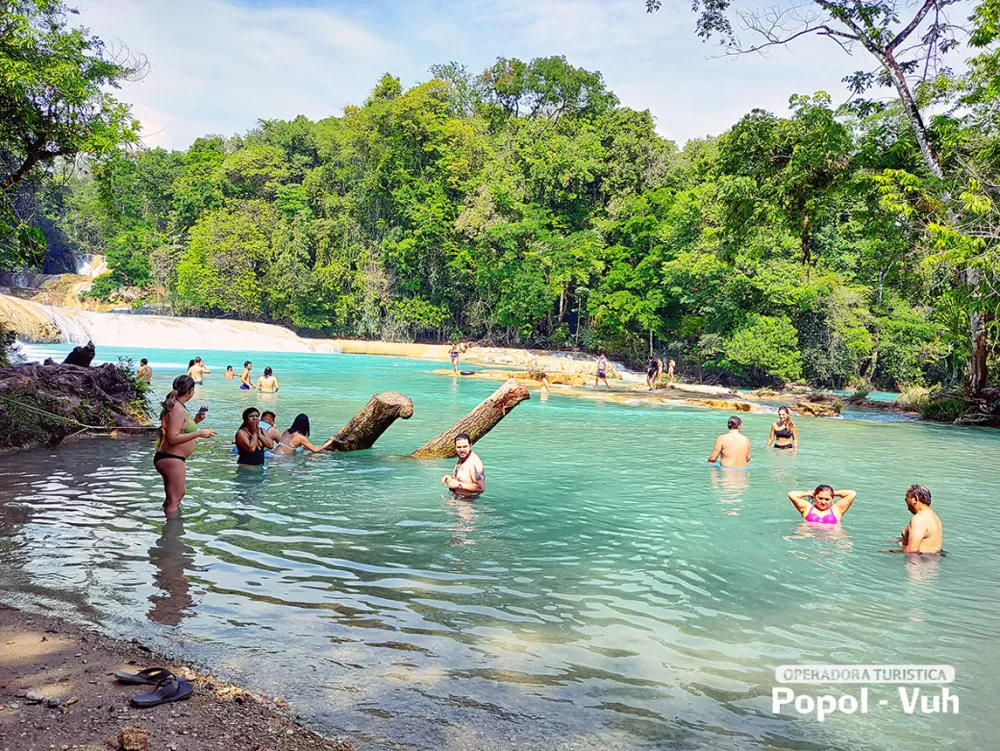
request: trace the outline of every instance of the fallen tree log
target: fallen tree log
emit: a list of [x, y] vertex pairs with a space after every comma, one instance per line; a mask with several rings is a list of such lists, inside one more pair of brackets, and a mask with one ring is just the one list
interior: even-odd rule
[[521, 402], [530, 398], [530, 394], [526, 388], [511, 377], [501, 387], [453, 426], [429, 441], [412, 453], [417, 458], [448, 458], [455, 457], [454, 440], [459, 433], [467, 433], [470, 437], [470, 442], [474, 444], [496, 426], [502, 418]]
[[369, 449], [397, 418], [408, 419], [413, 415], [413, 404], [410, 398], [398, 392], [383, 392], [372, 396], [363, 408], [357, 412], [335, 436], [329, 450], [334, 451], [352, 451]]

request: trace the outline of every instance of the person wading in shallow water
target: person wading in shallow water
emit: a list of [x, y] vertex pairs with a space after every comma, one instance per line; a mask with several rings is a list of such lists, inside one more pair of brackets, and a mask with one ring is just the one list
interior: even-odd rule
[[262, 468], [265, 460], [264, 448], [273, 449], [275, 444], [260, 427], [260, 412], [255, 408], [251, 407], [244, 410], [242, 417], [243, 421], [234, 438], [237, 449], [238, 457], [237, 461], [240, 468]]
[[458, 375], [458, 365], [460, 353], [457, 343], [452, 345], [450, 352], [450, 356], [453, 367], [453, 372]]
[[140, 382], [147, 383], [151, 382], [153, 372], [148, 364], [148, 360], [146, 358], [142, 358], [139, 363], [139, 367], [137, 371], [137, 377]]
[[751, 459], [751, 441], [741, 433], [742, 420], [736, 416], [731, 416], [728, 421], [728, 433], [722, 435], [717, 438], [713, 451], [708, 459], [709, 464], [719, 461], [720, 466], [729, 468], [746, 467]]
[[263, 374], [258, 381], [257, 388], [262, 393], [276, 393], [279, 389], [278, 379], [274, 376], [270, 367], [265, 367]]
[[244, 364], [244, 369], [240, 377], [241, 382], [240, 387], [241, 390], [249, 390], [257, 388], [255, 387], [251, 380], [252, 362], [247, 360]]
[[939, 518], [931, 508], [931, 491], [922, 485], [912, 485], [906, 490], [905, 500], [908, 510], [914, 516], [902, 531], [899, 541], [902, 547], [895, 550], [885, 550], [880, 552], [934, 554], [942, 552], [943, 526]]
[[232, 380], [236, 378], [235, 373], [232, 365], [227, 365], [226, 370], [223, 377], [227, 380]]
[[455, 494], [459, 496], [472, 498], [482, 494], [486, 489], [485, 470], [482, 460], [472, 449], [470, 438], [467, 433], [460, 433], [455, 438], [455, 449], [459, 460], [453, 473], [442, 478], [442, 482]]
[[164, 512], [169, 519], [178, 515], [181, 502], [186, 492], [186, 459], [192, 454], [195, 440], [199, 438], [210, 438], [216, 433], [209, 429], [200, 429], [196, 426], [204, 419], [205, 413], [201, 410], [193, 419], [188, 415], [185, 405], [193, 395], [195, 383], [189, 376], [183, 375], [174, 379], [171, 391], [163, 402], [160, 416], [161, 427], [153, 460], [154, 467], [163, 478], [165, 493]]
[[798, 448], [797, 430], [790, 417], [790, 412], [788, 406], [783, 406], [778, 409], [778, 422], [772, 424], [771, 428], [771, 432], [768, 440], [766, 446], [774, 445], [776, 449], [788, 450]]
[[857, 497], [856, 490], [834, 490], [832, 486], [823, 484], [816, 487], [814, 491], [788, 491], [788, 497], [805, 521], [816, 524], [832, 526], [839, 525], [843, 516], [850, 509]]

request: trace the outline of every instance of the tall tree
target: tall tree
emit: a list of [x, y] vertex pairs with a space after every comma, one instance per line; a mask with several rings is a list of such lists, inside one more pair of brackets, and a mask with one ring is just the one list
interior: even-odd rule
[[100, 155], [137, 140], [138, 124], [130, 115], [128, 108], [105, 90], [142, 74], [143, 62], [122, 53], [111, 54], [101, 41], [85, 28], [69, 28], [68, 17], [76, 12], [60, 0], [9, 0], [0, 5], [0, 266], [10, 266], [38, 256], [45, 238], [33, 224], [34, 202], [24, 200], [22, 186], [55, 160], [85, 153]]
[[[895, 90], [918, 144], [927, 170], [940, 185], [938, 192], [950, 221], [955, 223], [960, 208], [953, 200], [934, 138], [914, 91], [915, 86], [938, 74], [943, 64], [943, 56], [957, 45], [956, 32], [961, 28], [950, 22], [947, 10], [959, 0], [919, 0], [915, 5], [905, 0], [814, 0], [807, 4], [790, 0], [778, 5], [761, 8], [747, 7], [732, 0], [693, 0], [693, 8], [697, 13], [696, 32], [702, 39], [719, 38], [726, 53], [734, 55], [759, 52], [811, 35], [827, 37], [848, 53], [858, 46], [868, 52], [878, 64], [878, 69], [857, 71], [844, 79], [858, 97], [877, 85]], [[968, 386], [971, 394], [978, 394], [987, 383], [987, 357], [984, 314], [978, 305], [973, 305], [969, 317], [971, 355], [968, 367]], [[977, 298], [981, 280], [979, 268], [971, 264], [964, 273], [973, 301]], [[662, 0], [646, 0], [646, 12], [656, 12], [662, 7]], [[748, 31], [755, 41], [744, 45], [734, 27]]]

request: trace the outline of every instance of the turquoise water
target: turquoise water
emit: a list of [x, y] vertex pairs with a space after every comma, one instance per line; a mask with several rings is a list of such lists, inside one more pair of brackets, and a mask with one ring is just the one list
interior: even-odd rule
[[[744, 415], [745, 431], [756, 443], [749, 471], [713, 470], [704, 461], [727, 414], [679, 406], [629, 406], [556, 394], [522, 403], [477, 448], [487, 467], [488, 491], [475, 503], [451, 500], [437, 484], [453, 462], [413, 460], [404, 456], [488, 395], [498, 384], [430, 375], [439, 364], [369, 356], [256, 354], [255, 373], [270, 364], [283, 385], [277, 396], [249, 394], [214, 374], [191, 403], [211, 405], [207, 425], [220, 431], [189, 459], [183, 524], [163, 528], [161, 484], [151, 465], [151, 439], [92, 440], [0, 458], [0, 599], [15, 605], [56, 609], [120, 635], [141, 637], [289, 701], [295, 712], [325, 732], [351, 734], [363, 748], [559, 749], [618, 748], [970, 749], [986, 747], [996, 727], [998, 615], [995, 578], [1000, 565], [987, 503], [1000, 482], [998, 433], [913, 423], [797, 418], [802, 448], [795, 454], [764, 450], [770, 415]], [[864, 715], [793, 719], [770, 712], [774, 667], [789, 663], [954, 664], [960, 714], [904, 715], [893, 688], [872, 687], [872, 696], [893, 701]], [[308, 412], [319, 441], [336, 431], [374, 392], [399, 390], [414, 398], [415, 416], [396, 423], [371, 451], [273, 460], [262, 477], [237, 476], [229, 444], [245, 405], [275, 408], [282, 428], [300, 411]], [[878, 553], [909, 519], [902, 496], [912, 482], [928, 484], [945, 527], [946, 558], [914, 561]], [[810, 529], [801, 523], [783, 493], [822, 482], [859, 491], [840, 533]], [[187, 363], [187, 352], [102, 352], [150, 357], [159, 393]], [[218, 373], [244, 356], [200, 351]]]

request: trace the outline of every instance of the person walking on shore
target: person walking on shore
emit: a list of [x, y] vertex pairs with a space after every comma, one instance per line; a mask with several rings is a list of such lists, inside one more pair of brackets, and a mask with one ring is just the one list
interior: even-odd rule
[[676, 364], [674, 359], [670, 357], [668, 364], [668, 369], [667, 373], [669, 382], [673, 383], [675, 379], [675, 368]]
[[608, 390], [612, 390], [606, 376], [607, 364], [607, 359], [605, 349], [600, 349], [598, 352], [599, 358], [597, 364], [597, 370], [595, 380], [595, 389], [599, 389], [600, 381], [603, 380]]
[[205, 411], [201, 410], [193, 419], [188, 415], [185, 405], [192, 398], [195, 385], [194, 380], [185, 374], [174, 379], [171, 391], [163, 402], [160, 415], [161, 427], [152, 464], [164, 480], [165, 500], [163, 506], [165, 514], [169, 519], [178, 515], [181, 502], [186, 492], [186, 460], [192, 453], [195, 439], [214, 437], [215, 431], [208, 429], [200, 429], [196, 426], [205, 419]]
[[709, 464], [719, 461], [720, 466], [730, 468], [746, 467], [751, 459], [751, 440], [741, 433], [742, 420], [737, 416], [731, 416], [728, 421], [728, 433], [718, 436], [713, 451], [708, 459]]
[[150, 383], [153, 374], [152, 370], [148, 364], [148, 360], [146, 358], [142, 358], [139, 363], [139, 367], [137, 371], [137, 379], [143, 383]]
[[646, 379], [649, 390], [655, 390], [656, 384], [661, 376], [663, 371], [663, 361], [652, 354], [647, 363], [647, 374]]

